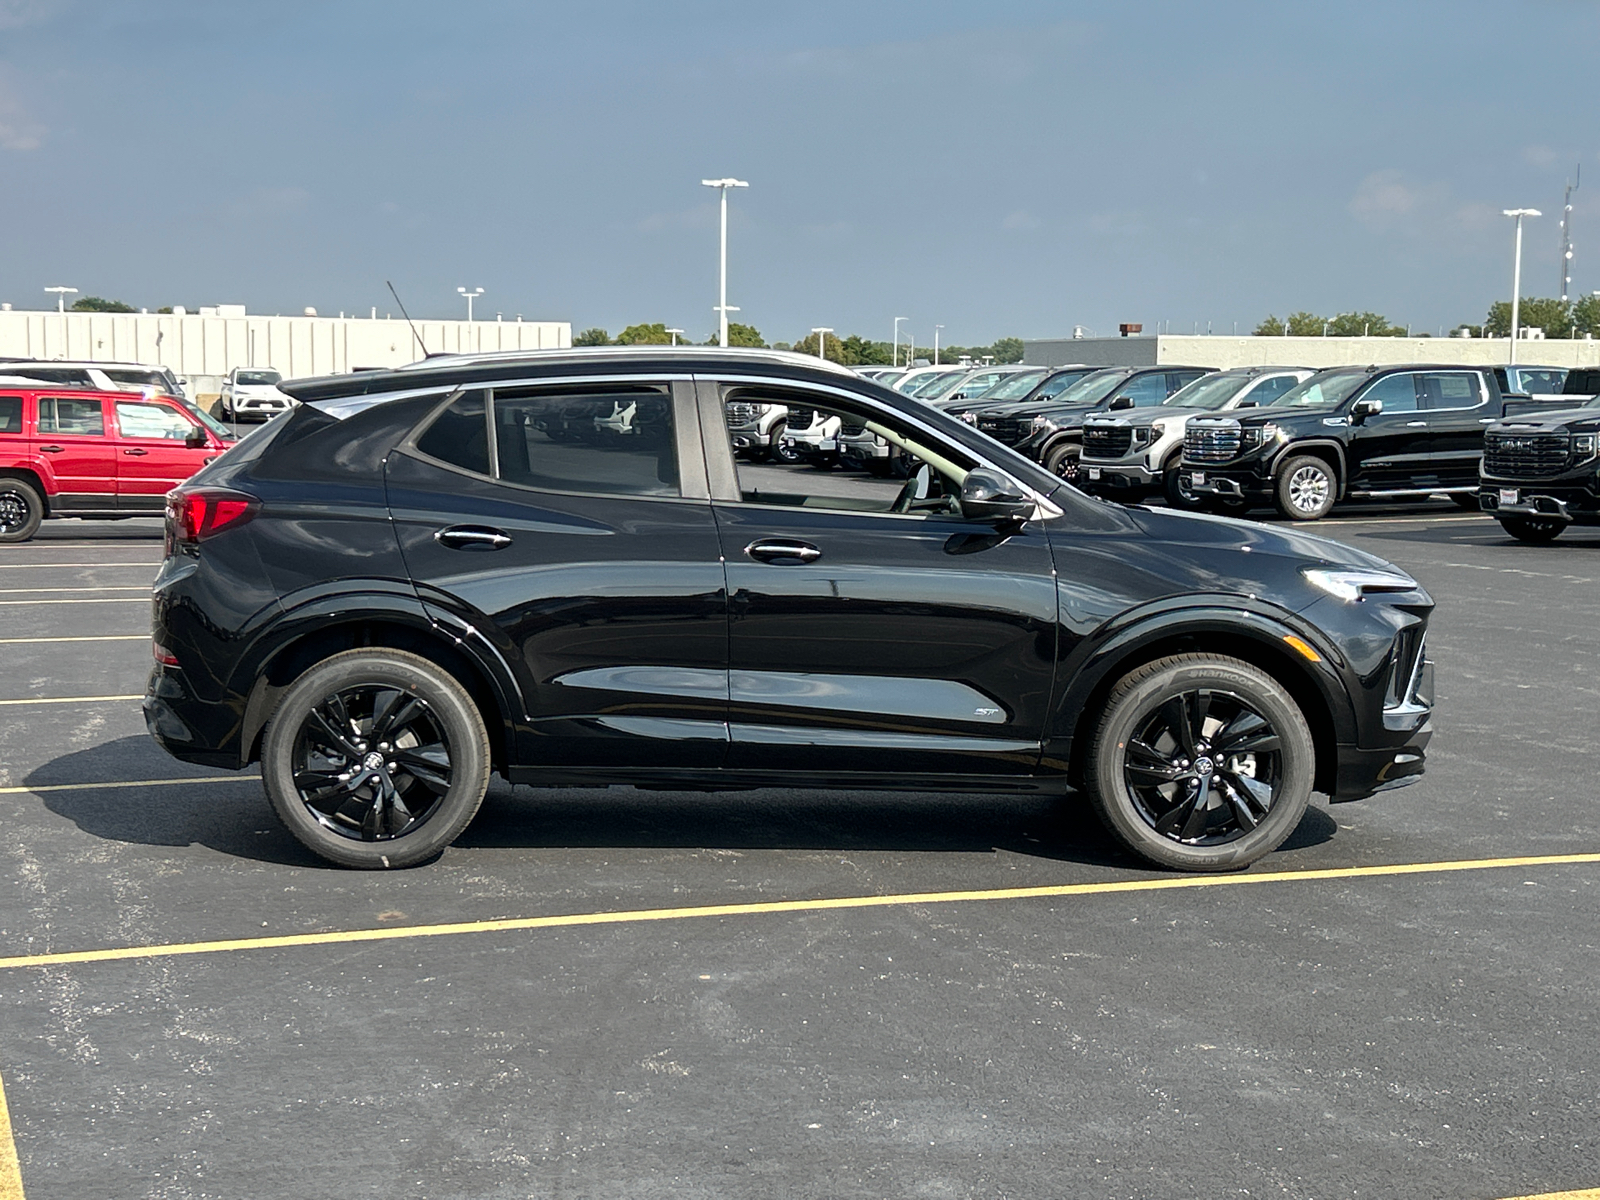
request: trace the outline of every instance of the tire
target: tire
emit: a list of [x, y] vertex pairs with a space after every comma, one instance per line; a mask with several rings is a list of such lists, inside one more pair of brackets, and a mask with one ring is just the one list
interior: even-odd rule
[[1470, 493], [1450, 493], [1450, 499], [1461, 509], [1474, 512], [1482, 511], [1477, 491]]
[[1079, 461], [1082, 447], [1071, 443], [1063, 443], [1050, 450], [1044, 457], [1042, 464], [1049, 473], [1076, 485], [1079, 475]]
[[1500, 517], [1499, 520], [1505, 532], [1517, 540], [1529, 544], [1547, 544], [1553, 542], [1565, 530], [1565, 523], [1559, 520], [1521, 517]]
[[1205, 499], [1189, 490], [1180, 483], [1181, 473], [1179, 464], [1174, 463], [1163, 472], [1162, 486], [1167, 502], [1171, 507], [1187, 511], [1198, 511], [1205, 507]]
[[[318, 856], [343, 866], [367, 869], [405, 868], [434, 858], [461, 833], [477, 812], [486, 791], [492, 762], [485, 725], [471, 696], [449, 672], [422, 657], [395, 649], [356, 649], [335, 655], [306, 670], [284, 693], [267, 726], [260, 760], [265, 790], [275, 812], [297, 839]], [[381, 742], [385, 717], [398, 746]], [[353, 767], [359, 773], [354, 780], [342, 777]]]
[[773, 426], [770, 453], [771, 460], [784, 465], [797, 465], [801, 460], [799, 454], [791, 447], [783, 445], [782, 439], [786, 432], [786, 422], [778, 422]]
[[1315, 774], [1315, 746], [1305, 718], [1287, 691], [1263, 671], [1240, 660], [1209, 654], [1182, 654], [1150, 662], [1132, 671], [1114, 686], [1092, 743], [1085, 779], [1092, 803], [1108, 830], [1135, 854], [1157, 865], [1192, 871], [1222, 871], [1243, 868], [1277, 848], [1298, 827], [1308, 805]]
[[39, 493], [31, 484], [15, 478], [0, 478], [0, 543], [18, 543], [30, 540], [37, 531], [44, 516], [44, 505]]
[[1317, 520], [1327, 515], [1337, 498], [1338, 480], [1332, 467], [1324, 459], [1304, 454], [1290, 459], [1279, 468], [1274, 484], [1274, 500], [1280, 514], [1294, 520]]

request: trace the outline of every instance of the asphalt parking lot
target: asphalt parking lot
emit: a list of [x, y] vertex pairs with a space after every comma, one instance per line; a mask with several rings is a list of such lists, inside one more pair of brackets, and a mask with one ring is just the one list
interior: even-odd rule
[[[804, 793], [658, 794], [630, 790], [542, 791], [496, 782], [474, 826], [434, 865], [386, 876], [339, 871], [313, 859], [276, 823], [254, 778], [178, 765], [145, 736], [137, 703], [149, 665], [147, 588], [162, 550], [155, 522], [47, 523], [35, 541], [0, 553], [0, 1076], [27, 1198], [387, 1196], [1510, 1197], [1600, 1186], [1600, 805], [1595, 768], [1600, 729], [1600, 533], [1578, 531], [1545, 548], [1516, 545], [1487, 518], [1421, 505], [1349, 511], [1317, 528], [1412, 570], [1439, 602], [1429, 641], [1440, 691], [1429, 774], [1416, 786], [1348, 806], [1315, 805], [1287, 845], [1245, 874], [1194, 880], [1144, 869], [1122, 854], [1077, 804], [1027, 797]], [[0, 1138], [0, 1196], [8, 1199], [5, 1139]]]

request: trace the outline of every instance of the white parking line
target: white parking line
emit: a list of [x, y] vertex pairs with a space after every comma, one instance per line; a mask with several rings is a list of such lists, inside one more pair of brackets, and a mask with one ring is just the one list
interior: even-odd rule
[[19, 600], [10, 600], [0, 601], [0, 606], [19, 606], [65, 604], [112, 603], [149, 603], [149, 589], [139, 589], [147, 594], [143, 596], [83, 599]]
[[136, 694], [132, 695], [116, 695], [38, 698], [0, 699], [0, 706], [18, 706], [60, 704], [139, 701], [143, 699], [143, 695]]
[[161, 562], [135, 562], [121, 563], [113, 562], [91, 563], [52, 563], [0, 563], [0, 569], [50, 569], [54, 568], [65, 569], [79, 568], [98, 569], [103, 567], [112, 568], [134, 568], [159, 569]]
[[151, 590], [148, 585], [130, 586], [110, 586], [100, 585], [62, 586], [23, 588], [8, 588], [0, 589], [0, 594], [18, 594], [48, 592], [78, 592], [93, 591], [118, 592], [139, 591], [148, 594]]
[[[1324, 526], [1367, 524], [1419, 524], [1434, 525], [1451, 523], [1478, 522], [1485, 520], [1483, 516], [1462, 515], [1458, 516], [1424, 517], [1408, 517], [1402, 516], [1378, 518], [1335, 518], [1323, 520], [1320, 524]], [[1303, 527], [1309, 523], [1296, 523]]]
[[62, 637], [30, 637], [0, 638], [0, 645], [30, 644], [117, 641], [151, 641], [151, 634], [116, 635], [93, 635]]
[[176, 778], [130, 781], [99, 782], [32, 786], [16, 786], [0, 787], [0, 794], [40, 794], [67, 791], [137, 788], [178, 785], [231, 783], [242, 781], [259, 781], [260, 776], [253, 774], [237, 774], [228, 776]]

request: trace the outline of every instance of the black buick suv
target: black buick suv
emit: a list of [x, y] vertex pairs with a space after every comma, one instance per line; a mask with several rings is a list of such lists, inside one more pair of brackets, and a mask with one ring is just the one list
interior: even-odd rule
[[[166, 557], [154, 587], [155, 666], [143, 707], [151, 734], [181, 760], [234, 769], [258, 761], [272, 807], [306, 846], [334, 862], [367, 869], [412, 865], [438, 854], [475, 816], [492, 770], [519, 784], [629, 784], [664, 788], [859, 787], [979, 792], [1082, 790], [1124, 844], [1151, 862], [1198, 871], [1241, 867], [1273, 849], [1298, 825], [1313, 789], [1347, 801], [1417, 778], [1431, 733], [1431, 673], [1423, 637], [1433, 601], [1405, 572], [1335, 542], [1218, 518], [1120, 507], [1088, 497], [967, 425], [842, 369], [780, 352], [645, 348], [431, 359], [407, 368], [285, 383], [301, 405], [245, 440], [168, 497]], [[724, 412], [739, 402], [818, 410], [872, 431], [913, 461], [904, 481], [737, 460]]]

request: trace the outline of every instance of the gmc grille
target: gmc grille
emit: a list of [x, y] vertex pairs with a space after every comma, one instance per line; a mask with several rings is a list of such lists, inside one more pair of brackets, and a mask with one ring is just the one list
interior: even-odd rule
[[788, 429], [792, 432], [807, 430], [814, 422], [817, 415], [816, 410], [805, 408], [790, 408], [787, 419]]
[[759, 418], [759, 407], [753, 403], [737, 402], [726, 403], [726, 419], [729, 426], [733, 427], [753, 423]]
[[846, 437], [860, 437], [865, 431], [865, 422], [849, 419], [841, 423], [840, 435]]
[[1031, 427], [1031, 418], [1021, 419], [1010, 417], [997, 417], [981, 416], [978, 421], [978, 429], [1006, 445], [1014, 446], [1024, 439]]
[[1565, 434], [1542, 433], [1490, 432], [1485, 438], [1484, 470], [1486, 474], [1502, 478], [1521, 479], [1540, 479], [1558, 476], [1566, 470], [1570, 455], [1570, 437]]
[[1201, 463], [1217, 463], [1229, 461], [1237, 457], [1240, 451], [1241, 437], [1237, 423], [1230, 426], [1218, 425], [1202, 425], [1191, 420], [1186, 430], [1183, 452], [1183, 459], [1188, 462]]
[[1090, 425], [1085, 427], [1083, 438], [1083, 457], [1119, 459], [1125, 456], [1131, 448], [1132, 430], [1126, 426], [1100, 426]]

